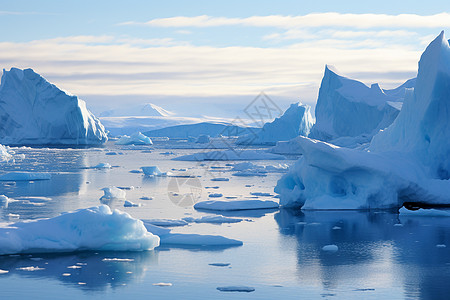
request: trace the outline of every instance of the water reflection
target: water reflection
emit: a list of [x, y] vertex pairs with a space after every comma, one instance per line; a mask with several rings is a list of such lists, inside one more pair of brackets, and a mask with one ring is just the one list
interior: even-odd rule
[[[74, 254], [48, 254], [32, 255], [10, 256], [0, 256], [0, 269], [10, 271], [3, 277], [14, 276], [22, 276], [31, 278], [50, 279], [56, 279], [66, 284], [75, 286], [84, 290], [95, 291], [103, 291], [110, 287], [114, 289], [142, 279], [149, 268], [158, 263], [158, 253], [155, 251], [146, 251], [144, 252], [82, 252]], [[40, 268], [30, 272], [30, 268]]]
[[[450, 223], [448, 218], [401, 217], [392, 213], [384, 213], [345, 211], [301, 212], [282, 209], [274, 216], [283, 237], [295, 239], [298, 265], [297, 279], [302, 282], [312, 282], [321, 284], [324, 290], [332, 292], [340, 288], [347, 288], [357, 291], [363, 289], [375, 290], [399, 288], [405, 296], [413, 298], [434, 299], [445, 298], [450, 291], [448, 284], [450, 280]], [[339, 247], [339, 251], [334, 253], [323, 251], [322, 247], [333, 243]]]

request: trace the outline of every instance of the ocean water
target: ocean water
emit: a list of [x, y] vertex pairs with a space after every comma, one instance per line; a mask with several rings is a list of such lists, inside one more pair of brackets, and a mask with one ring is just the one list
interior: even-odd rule
[[[87, 252], [59, 254], [41, 254], [0, 256], [0, 269], [10, 271], [0, 275], [0, 299], [261, 299], [447, 299], [450, 291], [450, 221], [444, 217], [405, 217], [389, 212], [370, 212], [342, 211], [304, 212], [281, 209], [276, 210], [243, 211], [223, 214], [246, 219], [241, 223], [217, 225], [192, 223], [188, 226], [171, 228], [173, 232], [207, 234], [215, 234], [243, 241], [243, 246], [227, 248], [219, 247], [165, 247], [146, 252]], [[72, 149], [40, 148], [14, 149], [18, 154], [25, 153], [25, 159], [1, 166], [1, 172], [18, 171], [52, 172], [52, 179], [32, 182], [0, 182], [0, 194], [20, 200], [0, 209], [1, 223], [17, 222], [11, 214], [20, 216], [19, 220], [26, 220], [53, 217], [65, 212], [99, 205], [103, 187], [113, 186], [126, 187], [127, 200], [143, 205], [139, 207], [123, 207], [123, 201], [113, 201], [107, 204], [141, 219], [197, 217], [215, 214], [197, 211], [192, 208], [193, 201], [208, 200], [208, 193], [220, 193], [240, 199], [253, 199], [252, 192], [273, 193], [273, 189], [281, 173], [271, 173], [264, 177], [233, 177], [227, 162], [196, 162], [174, 161], [172, 157], [203, 151], [198, 149], [175, 149], [173, 144], [158, 143], [153, 146], [116, 146], [109, 142], [105, 148]], [[151, 178], [130, 171], [155, 164], [164, 172], [169, 171], [179, 177], [161, 177]], [[222, 292], [216, 289], [224, 286], [245, 286], [255, 288], [253, 292]], [[261, 165], [284, 163], [293, 164], [294, 158], [283, 161], [253, 161]], [[114, 168], [105, 170], [89, 168], [100, 163], [110, 163]], [[338, 251], [332, 252], [321, 249], [327, 245], [337, 245]], [[228, 177], [230, 181], [210, 181], [215, 177]], [[180, 198], [175, 195], [193, 194], [193, 198]], [[215, 263], [230, 264], [226, 266], [209, 265]], [[271, 195], [258, 199], [273, 200]], [[157, 283], [170, 283], [172, 286], [161, 286]], [[112, 261], [108, 258], [120, 258], [125, 260]], [[33, 272], [27, 267], [38, 267]], [[145, 201], [140, 197], [153, 197]]]

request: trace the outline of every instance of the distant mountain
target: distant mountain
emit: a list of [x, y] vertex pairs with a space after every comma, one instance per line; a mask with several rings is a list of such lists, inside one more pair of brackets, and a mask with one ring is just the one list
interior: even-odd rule
[[174, 113], [152, 103], [147, 103], [129, 108], [121, 108], [111, 109], [103, 112], [99, 114], [99, 117], [115, 117], [134, 116], [167, 117], [175, 115]]

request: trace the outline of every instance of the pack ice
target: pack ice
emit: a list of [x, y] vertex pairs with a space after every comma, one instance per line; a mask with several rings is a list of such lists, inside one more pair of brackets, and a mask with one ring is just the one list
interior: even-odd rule
[[272, 122], [264, 124], [263, 128], [261, 130], [241, 136], [237, 139], [236, 144], [272, 145], [275, 145], [277, 141], [287, 141], [300, 135], [304, 136], [308, 136], [310, 130], [314, 123], [314, 121], [311, 115], [309, 106], [299, 103], [294, 103], [287, 109], [281, 117], [277, 118]]
[[2, 121], [0, 127], [0, 143], [9, 145], [26, 144], [72, 144], [76, 145], [101, 144], [107, 141], [107, 137], [104, 127], [100, 122], [86, 107], [86, 103], [77, 97], [68, 94], [49, 82], [31, 69], [22, 70], [12, 67], [10, 71], [3, 70], [3, 75], [0, 87], [0, 117]]
[[303, 137], [297, 137], [298, 145], [304, 154], [290, 170], [277, 184], [275, 191], [280, 194], [280, 205], [298, 207], [305, 209], [377, 209], [398, 208], [407, 202], [433, 204], [450, 204], [450, 49], [449, 43], [442, 32], [427, 48], [420, 58], [416, 87], [407, 91], [402, 110], [391, 126], [374, 136], [367, 150], [350, 149]]
[[351, 147], [357, 146], [358, 144], [370, 142], [371, 138], [375, 134], [381, 129], [388, 127], [396, 118], [402, 106], [405, 94], [407, 88], [413, 88], [415, 83], [415, 79], [409, 80], [398, 88], [391, 90], [384, 90], [377, 84], [372, 84], [370, 88], [361, 82], [341, 76], [332, 66], [326, 66], [320, 89], [315, 111], [316, 122], [312, 128], [309, 137], [315, 139], [326, 141], [340, 146]]

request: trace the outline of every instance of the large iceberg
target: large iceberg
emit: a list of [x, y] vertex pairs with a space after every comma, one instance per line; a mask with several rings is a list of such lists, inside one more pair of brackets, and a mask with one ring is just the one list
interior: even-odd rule
[[[372, 84], [370, 88], [361, 82], [347, 78], [338, 74], [338, 73], [332, 66], [326, 66], [324, 74], [319, 91], [319, 94], [315, 110], [316, 122], [312, 128], [309, 137], [333, 143], [342, 146], [354, 146], [359, 143], [364, 142], [369, 142], [374, 134], [390, 125], [396, 118], [401, 108], [407, 88], [413, 88], [416, 81], [415, 79], [410, 79], [398, 88], [391, 90], [384, 90], [377, 84]], [[355, 136], [357, 141], [352, 141]]]
[[297, 138], [298, 145], [302, 151], [303, 155], [291, 170], [278, 183], [274, 191], [280, 194], [280, 205], [310, 209], [395, 209], [405, 205], [450, 205], [450, 46], [443, 32], [427, 47], [420, 60], [416, 87], [407, 91], [403, 107], [397, 118], [391, 126], [374, 137], [367, 150], [347, 149], [323, 142], [302, 137]]
[[69, 213], [53, 218], [27, 222], [16, 223], [0, 229], [0, 255], [20, 253], [65, 252], [93, 250], [112, 251], [138, 251], [151, 250], [159, 245], [159, 237], [148, 232], [142, 221], [133, 218], [128, 214], [117, 210], [111, 211], [109, 207], [105, 205], [84, 209]]
[[77, 97], [68, 94], [49, 82], [31, 69], [22, 70], [12, 67], [10, 71], [3, 70], [3, 75], [0, 88], [0, 117], [2, 121], [0, 125], [0, 143], [9, 145], [26, 144], [71, 144], [76, 145], [101, 144], [107, 141], [107, 137], [104, 127], [100, 122], [86, 107], [86, 103]]
[[287, 141], [300, 135], [304, 136], [308, 136], [314, 123], [313, 117], [311, 115], [309, 106], [299, 103], [294, 103], [287, 109], [281, 117], [277, 118], [272, 122], [264, 124], [263, 128], [259, 131], [241, 136], [237, 139], [236, 144], [272, 145], [275, 145], [277, 141]]

